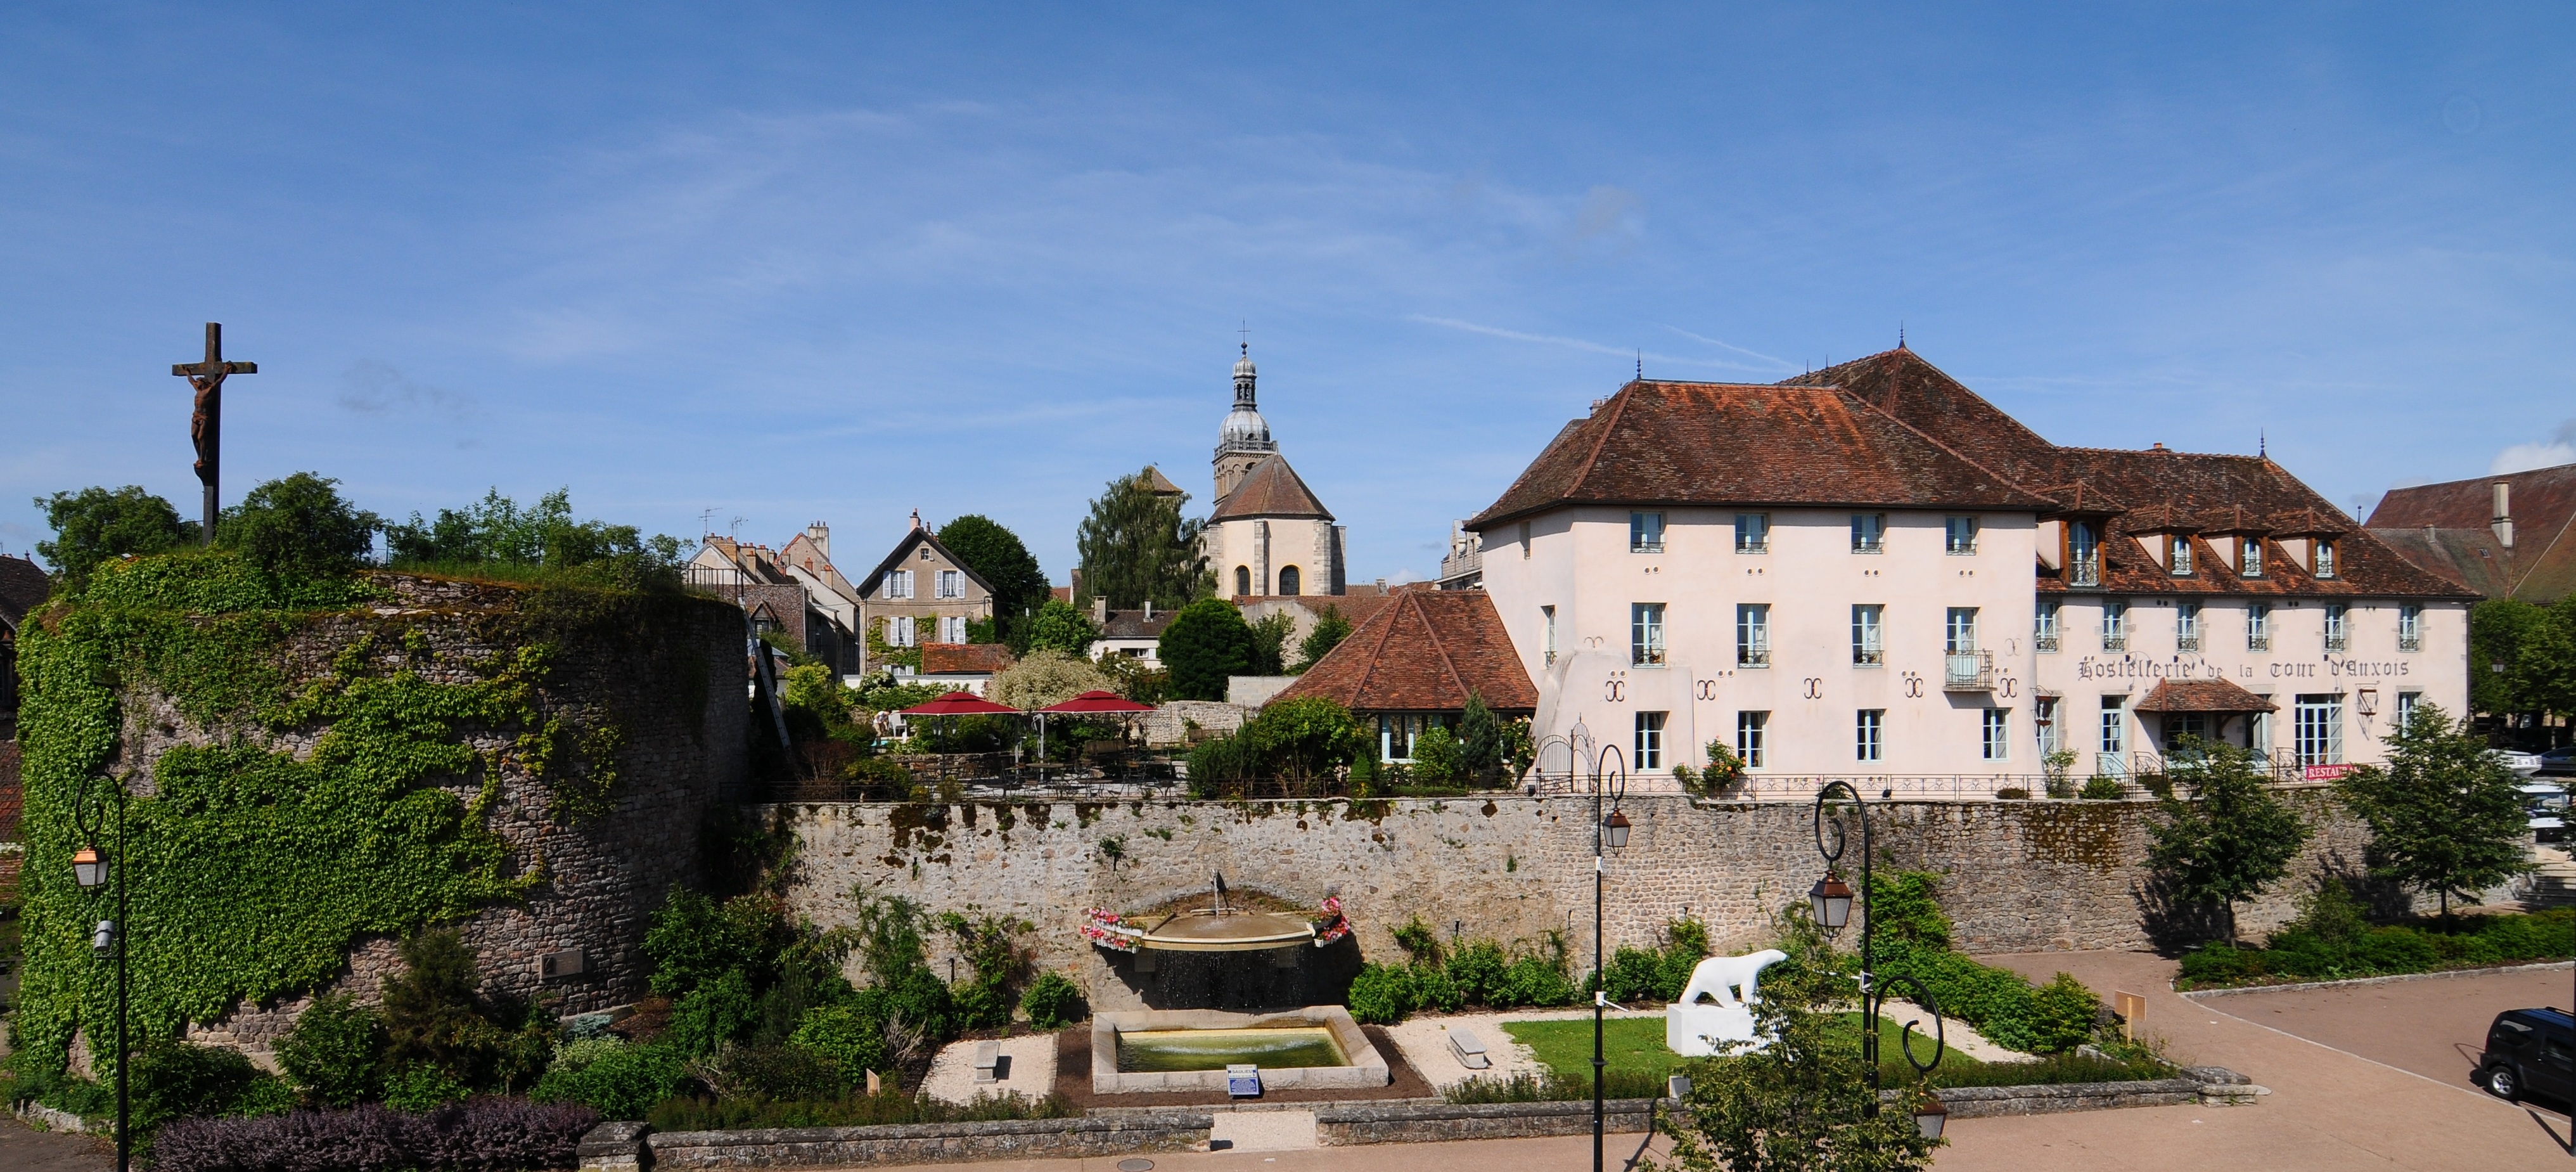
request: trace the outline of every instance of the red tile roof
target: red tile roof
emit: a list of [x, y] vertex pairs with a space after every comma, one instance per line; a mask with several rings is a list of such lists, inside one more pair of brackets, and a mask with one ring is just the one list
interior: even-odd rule
[[[886, 573], [904, 563], [918, 546], [927, 544], [949, 563], [961, 570], [988, 595], [992, 592], [992, 585], [975, 570], [942, 544], [927, 527], [912, 529], [862, 581], [858, 592], [861, 599], [876, 598]], [[921, 583], [916, 589], [927, 589], [927, 583]]]
[[1006, 644], [988, 644], [923, 643], [921, 647], [922, 663], [920, 675], [979, 674], [997, 673], [1007, 669], [1017, 662]]
[[1842, 387], [1875, 408], [1937, 439], [1953, 450], [1984, 467], [2031, 488], [2052, 483], [2049, 468], [2055, 446], [1906, 347], [1894, 349], [1783, 381], [1785, 386]]
[[[2399, 549], [2419, 565], [2459, 581], [2491, 597], [2511, 597], [2544, 604], [2576, 592], [2576, 463], [2534, 470], [2393, 490], [2385, 495], [2366, 522], [2373, 535]], [[2507, 484], [2516, 542], [2507, 549], [2491, 529], [2494, 484]]]
[[1934, 438], [1873, 407], [1858, 395], [1839, 388], [1638, 381], [1629, 383], [1589, 417], [1567, 428], [1495, 503], [1467, 524], [1481, 530], [1559, 505], [1594, 503], [1696, 505], [1779, 504], [2047, 509], [2053, 502], [1965, 458]]
[[2134, 709], [2139, 712], [2176, 713], [2241, 713], [2278, 711], [2277, 705], [2263, 699], [2224, 679], [2160, 681]]
[[1394, 594], [1329, 654], [1275, 698], [1323, 695], [1356, 712], [1463, 710], [1471, 691], [1498, 712], [1533, 712], [1539, 697], [1489, 597], [1482, 591], [1407, 591]]
[[51, 580], [43, 569], [27, 558], [0, 555], [0, 623], [14, 630], [24, 616], [43, 604], [51, 590]]
[[1214, 506], [1209, 519], [1211, 523], [1237, 518], [1276, 517], [1334, 519], [1283, 457], [1275, 454], [1265, 457], [1254, 465], [1236, 487]]

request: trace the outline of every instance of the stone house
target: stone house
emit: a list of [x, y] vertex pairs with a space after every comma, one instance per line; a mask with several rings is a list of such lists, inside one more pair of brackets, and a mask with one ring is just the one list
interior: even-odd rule
[[1401, 590], [1387, 599], [1339, 645], [1269, 702], [1276, 703], [1304, 696], [1321, 696], [1339, 703], [1375, 729], [1380, 761], [1410, 762], [1414, 738], [1433, 726], [1454, 728], [1472, 694], [1504, 719], [1534, 716], [1540, 696], [1519, 661], [1492, 598], [1480, 591]]
[[[777, 550], [710, 534], [684, 569], [685, 580], [696, 592], [734, 603], [746, 613], [755, 632], [778, 632], [842, 676], [857, 672], [861, 648], [854, 631], [835, 615], [826, 579], [793, 569]], [[813, 547], [805, 534], [790, 543], [790, 550], [804, 544], [803, 553], [812, 561]], [[828, 572], [828, 558], [818, 564]]]
[[993, 618], [993, 589], [983, 578], [939, 542], [914, 511], [909, 532], [857, 587], [859, 633], [863, 656], [859, 670], [864, 673], [880, 666], [867, 661], [863, 654], [870, 638], [891, 648], [918, 647], [933, 643], [966, 644], [968, 623]]

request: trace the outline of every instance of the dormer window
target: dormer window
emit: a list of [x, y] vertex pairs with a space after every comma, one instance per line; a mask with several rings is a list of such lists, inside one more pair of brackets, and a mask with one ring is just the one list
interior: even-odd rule
[[2170, 573], [2176, 576], [2190, 576], [2193, 572], [2193, 550], [2188, 534], [2175, 534], [2168, 538], [2168, 564]]
[[2333, 542], [2320, 539], [2314, 543], [2314, 575], [2322, 579], [2336, 577], [2336, 548]]
[[2261, 577], [2264, 573], [2264, 548], [2260, 536], [2245, 536], [2240, 538], [2239, 563], [2239, 575], [2250, 578]]
[[2075, 586], [2098, 586], [2101, 581], [2101, 568], [2099, 547], [2099, 532], [2094, 522], [2078, 520], [2068, 526], [2068, 553], [2066, 571], [2068, 584]]

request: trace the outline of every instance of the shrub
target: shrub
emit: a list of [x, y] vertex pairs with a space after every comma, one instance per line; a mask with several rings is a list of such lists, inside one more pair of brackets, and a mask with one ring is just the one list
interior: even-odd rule
[[1551, 956], [1525, 954], [1512, 960], [1504, 975], [1504, 999], [1498, 1005], [1553, 1007], [1573, 1004], [1580, 996], [1578, 989], [1567, 977], [1565, 955], [1559, 950]]
[[173, 1041], [163, 1041], [148, 1046], [132, 1060], [130, 1092], [134, 1103], [133, 1126], [139, 1132], [148, 1132], [170, 1120], [194, 1116], [226, 1116], [249, 1090], [258, 1072], [247, 1057], [237, 1051]]
[[676, 1051], [661, 1044], [628, 1044], [609, 1038], [570, 1044], [529, 1095], [540, 1103], [568, 1103], [582, 1105], [609, 1119], [641, 1120], [653, 1105], [680, 1092], [687, 1080], [686, 1063]]
[[1020, 1007], [1028, 1016], [1033, 1026], [1040, 1031], [1053, 1031], [1076, 1023], [1085, 1016], [1082, 994], [1073, 981], [1060, 972], [1048, 971], [1037, 977], [1020, 998]]
[[379, 1056], [388, 1040], [380, 1015], [343, 993], [316, 998], [281, 1040], [277, 1049], [280, 1063], [291, 1078], [321, 1104], [346, 1108], [375, 1098], [380, 1092]]
[[2027, 788], [2015, 787], [2006, 787], [1997, 790], [1995, 795], [1999, 800], [2014, 801], [2027, 800], [2031, 796]]
[[2125, 794], [2125, 788], [2121, 782], [2113, 778], [2096, 775], [2085, 782], [2080, 792], [2082, 798], [2096, 800], [2117, 800]]
[[387, 1080], [384, 1099], [386, 1106], [403, 1111], [427, 1111], [446, 1104], [461, 1102], [469, 1097], [470, 1091], [453, 1073], [439, 1066], [424, 1063], [403, 1069]]
[[510, 1099], [485, 1098], [426, 1112], [408, 1113], [370, 1105], [350, 1110], [304, 1111], [256, 1119], [189, 1119], [165, 1125], [155, 1142], [154, 1172], [277, 1172], [284, 1169], [331, 1169], [352, 1172], [399, 1172], [420, 1167], [464, 1172], [501, 1172], [574, 1166], [579, 1138], [600, 1119], [596, 1111], [577, 1105], [545, 1105]]
[[1453, 1012], [1463, 1007], [1464, 999], [1461, 990], [1442, 965], [1418, 963], [1409, 967], [1416, 1009]]
[[1509, 962], [1499, 945], [1489, 939], [1472, 942], [1461, 948], [1445, 967], [1465, 1003], [1496, 1006], [1509, 1004], [1499, 999], [1504, 996], [1504, 977]]
[[337, 480], [302, 472], [255, 486], [219, 520], [216, 537], [221, 544], [239, 550], [272, 577], [289, 582], [341, 576], [352, 572], [373, 549], [374, 533], [384, 525], [381, 519], [344, 501], [336, 491]]
[[1408, 967], [1371, 962], [1364, 965], [1351, 983], [1346, 1001], [1353, 1018], [1361, 1023], [1385, 1025], [1399, 1022], [1415, 1008], [1415, 994], [1412, 970]]
[[790, 1039], [790, 1044], [834, 1061], [845, 1082], [863, 1086], [868, 1070], [884, 1072], [893, 1068], [887, 1059], [884, 1017], [854, 1003], [821, 1007], [809, 1012]]
[[1414, 738], [1412, 748], [1415, 777], [1423, 783], [1434, 785], [1450, 784], [1466, 778], [1466, 766], [1462, 747], [1447, 729], [1436, 725], [1426, 729]]
[[713, 1065], [713, 1077], [723, 1097], [786, 1100], [828, 1099], [838, 1097], [850, 1086], [836, 1062], [810, 1049], [792, 1046], [732, 1046], [721, 1054]]

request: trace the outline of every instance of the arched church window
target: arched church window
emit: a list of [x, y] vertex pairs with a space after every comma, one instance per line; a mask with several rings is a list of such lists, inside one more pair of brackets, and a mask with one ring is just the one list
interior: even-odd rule
[[1292, 596], [1300, 594], [1301, 576], [1297, 567], [1287, 566], [1279, 571], [1278, 594]]
[[1235, 593], [1239, 596], [1248, 596], [1252, 594], [1252, 588], [1251, 579], [1248, 567], [1239, 565], [1235, 571]]

